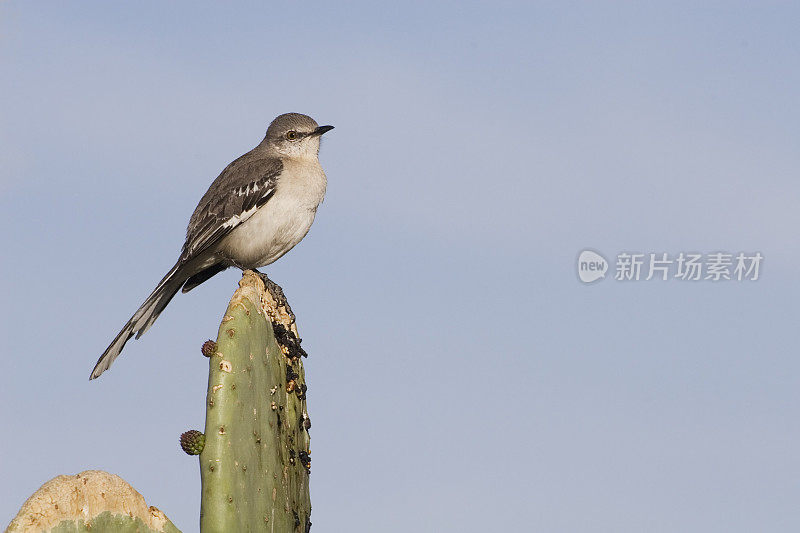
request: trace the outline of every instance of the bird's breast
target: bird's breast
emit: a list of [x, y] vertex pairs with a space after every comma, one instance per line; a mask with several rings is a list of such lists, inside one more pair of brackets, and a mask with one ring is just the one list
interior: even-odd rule
[[317, 163], [316, 168], [300, 169], [286, 168], [273, 196], [247, 220], [235, 228], [225, 239], [220, 248], [221, 254], [239, 266], [245, 268], [258, 268], [274, 262], [301, 241], [308, 232], [314, 220], [316, 211], [324, 196], [326, 183], [324, 174]]

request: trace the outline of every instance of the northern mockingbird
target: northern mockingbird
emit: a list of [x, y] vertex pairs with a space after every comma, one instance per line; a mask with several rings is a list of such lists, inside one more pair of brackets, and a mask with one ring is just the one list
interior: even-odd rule
[[215, 275], [232, 266], [243, 269], [253, 269], [273, 263], [301, 241], [308, 232], [326, 190], [326, 177], [318, 159], [321, 136], [334, 126], [320, 126], [310, 116], [289, 112], [279, 116], [272, 121], [262, 142], [252, 150], [230, 163], [214, 181], [201, 199], [189, 221], [186, 239], [178, 260], [123, 328], [98, 360], [89, 378], [98, 378], [120, 354], [126, 342], [135, 334], [137, 339], [146, 332], [178, 291], [187, 292]]

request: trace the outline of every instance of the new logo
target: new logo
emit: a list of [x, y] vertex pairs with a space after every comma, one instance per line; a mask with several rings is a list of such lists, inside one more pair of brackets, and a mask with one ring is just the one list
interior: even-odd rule
[[608, 263], [604, 257], [597, 253], [591, 250], [584, 250], [579, 254], [578, 261], [578, 275], [581, 281], [585, 283], [590, 283], [598, 280], [604, 278], [608, 268]]

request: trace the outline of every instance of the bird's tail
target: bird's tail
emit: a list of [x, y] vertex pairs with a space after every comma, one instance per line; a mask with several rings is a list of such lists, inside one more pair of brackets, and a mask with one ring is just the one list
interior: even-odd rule
[[108, 369], [121, 352], [127, 341], [135, 335], [137, 339], [149, 329], [166, 306], [179, 290], [191, 273], [185, 271], [185, 264], [179, 260], [174, 267], [167, 273], [154, 290], [126, 324], [98, 360], [90, 376], [90, 380], [98, 378], [104, 371]]

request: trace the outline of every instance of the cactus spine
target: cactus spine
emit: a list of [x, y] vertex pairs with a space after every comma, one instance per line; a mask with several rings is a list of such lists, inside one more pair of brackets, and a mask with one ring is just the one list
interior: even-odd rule
[[256, 273], [246, 270], [230, 302], [220, 327], [215, 350], [203, 349], [210, 352], [205, 441], [199, 456], [202, 482], [201, 529], [202, 533], [265, 530], [285, 532], [306, 532], [310, 526], [309, 472], [310, 468], [308, 418], [305, 402], [305, 381], [302, 363], [292, 346], [278, 345], [273, 328], [279, 332], [282, 340], [297, 334], [293, 321], [287, 322], [285, 312]]

